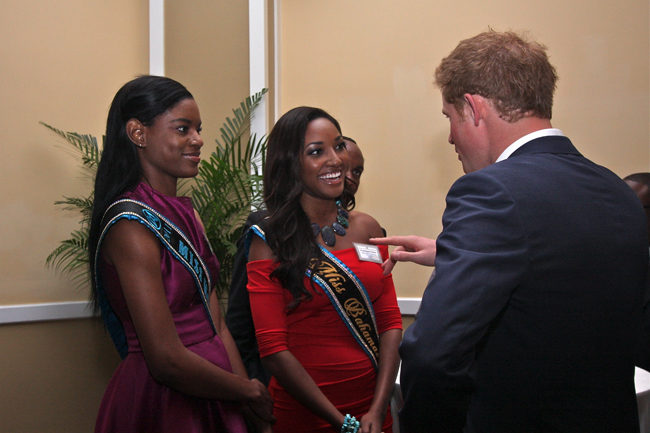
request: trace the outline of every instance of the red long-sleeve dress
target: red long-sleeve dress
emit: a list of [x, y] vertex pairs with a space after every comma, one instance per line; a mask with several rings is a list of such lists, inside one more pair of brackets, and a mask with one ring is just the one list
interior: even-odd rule
[[[301, 302], [297, 308], [287, 311], [287, 307], [293, 300], [292, 295], [277, 282], [270, 279], [269, 275], [278, 264], [270, 260], [248, 262], [248, 290], [261, 358], [288, 349], [307, 371], [328, 399], [344, 414], [350, 414], [359, 419], [369, 410], [374, 394], [377, 374], [369, 358], [351, 334], [322, 289], [317, 284], [311, 300]], [[391, 275], [385, 277], [379, 264], [365, 261], [359, 261], [355, 249], [351, 248], [332, 252], [335, 256], [352, 270], [365, 287], [375, 310], [378, 331], [379, 335], [388, 330], [402, 328], [401, 316]], [[274, 402], [274, 414], [278, 420], [274, 427], [275, 432], [331, 432], [332, 428], [327, 422], [316, 416], [293, 398], [273, 378], [269, 386]], [[382, 431], [391, 431], [392, 419], [389, 410]], [[379, 246], [382, 256], [387, 259], [387, 247]], [[305, 286], [312, 291], [309, 279], [305, 277]]]

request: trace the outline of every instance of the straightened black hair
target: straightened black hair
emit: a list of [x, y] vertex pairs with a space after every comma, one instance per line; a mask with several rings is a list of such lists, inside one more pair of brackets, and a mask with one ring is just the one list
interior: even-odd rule
[[323, 258], [310, 224], [310, 220], [301, 205], [300, 200], [303, 190], [301, 179], [300, 164], [308, 124], [312, 121], [321, 118], [327, 119], [333, 123], [339, 132], [342, 132], [338, 121], [322, 109], [310, 107], [297, 107], [284, 114], [276, 123], [269, 135], [267, 146], [267, 155], [264, 176], [264, 198], [269, 214], [266, 226], [266, 235], [267, 243], [279, 262], [279, 266], [271, 273], [271, 277], [279, 282], [292, 294], [294, 301], [289, 305], [289, 309], [295, 308], [303, 300], [310, 300], [312, 296], [304, 285], [304, 277], [312, 258]]
[[98, 167], [95, 182], [93, 208], [89, 233], [88, 245], [92, 287], [91, 298], [96, 313], [98, 309], [94, 263], [100, 234], [100, 226], [103, 215], [109, 206], [123, 194], [136, 188], [143, 176], [140, 162], [135, 145], [127, 135], [126, 125], [129, 120], [136, 119], [146, 126], [152, 126], [158, 117], [186, 99], [193, 99], [192, 94], [182, 85], [174, 80], [165, 77], [145, 75], [126, 83], [116, 94], [109, 110], [103, 151]]

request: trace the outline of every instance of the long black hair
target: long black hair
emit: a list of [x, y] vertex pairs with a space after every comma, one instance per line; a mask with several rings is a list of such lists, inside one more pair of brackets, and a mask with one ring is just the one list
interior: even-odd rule
[[116, 94], [109, 110], [104, 145], [95, 180], [93, 208], [90, 226], [88, 246], [92, 288], [91, 297], [96, 312], [98, 308], [94, 263], [97, 250], [101, 220], [107, 208], [118, 198], [126, 192], [134, 190], [142, 178], [142, 170], [136, 147], [127, 134], [126, 125], [129, 120], [136, 119], [146, 126], [152, 125], [159, 116], [172, 108], [185, 99], [193, 99], [192, 94], [180, 83], [165, 77], [145, 75], [126, 83]]
[[271, 277], [280, 282], [292, 295], [294, 300], [288, 308], [294, 308], [304, 299], [311, 299], [312, 296], [303, 285], [305, 272], [312, 258], [322, 257], [316, 238], [311, 228], [309, 219], [302, 207], [300, 201], [303, 190], [301, 179], [300, 162], [308, 124], [315, 119], [324, 118], [332, 122], [340, 133], [341, 129], [338, 121], [322, 109], [310, 107], [297, 107], [287, 112], [277, 121], [268, 137], [266, 164], [264, 174], [264, 199], [269, 215], [266, 225], [266, 235], [267, 243], [279, 262], [279, 266], [272, 272]]

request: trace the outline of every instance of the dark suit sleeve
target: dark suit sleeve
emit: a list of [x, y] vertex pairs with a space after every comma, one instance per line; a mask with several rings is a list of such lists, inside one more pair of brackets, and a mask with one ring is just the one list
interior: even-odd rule
[[635, 365], [650, 372], [650, 269], [649, 267], [648, 279], [647, 277], [643, 305], [641, 327], [637, 344], [637, 353]]
[[514, 200], [500, 183], [492, 177], [476, 172], [461, 178], [452, 187], [447, 196], [447, 206], [443, 218], [443, 230], [437, 241], [436, 276], [427, 285], [416, 321], [406, 331], [400, 349], [402, 359], [401, 382], [405, 403], [400, 415], [400, 424], [403, 432], [461, 432], [465, 423], [470, 398], [475, 386], [475, 356], [490, 325], [504, 308], [511, 294], [522, 278], [528, 263], [524, 232]]
[[236, 344], [250, 378], [255, 378], [268, 386], [271, 376], [270, 372], [263, 367], [261, 362], [257, 343], [247, 287], [247, 258], [244, 243], [246, 233], [250, 227], [266, 216], [266, 211], [258, 211], [250, 214], [245, 224], [242, 236], [237, 243], [237, 251], [233, 264], [233, 270], [225, 322]]

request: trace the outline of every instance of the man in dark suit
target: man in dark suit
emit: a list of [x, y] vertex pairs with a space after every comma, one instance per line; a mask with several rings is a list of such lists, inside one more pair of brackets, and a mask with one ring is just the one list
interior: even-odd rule
[[644, 211], [631, 189], [612, 172], [584, 158], [561, 131], [552, 128], [550, 119], [557, 76], [543, 46], [514, 34], [488, 31], [461, 42], [436, 70], [435, 79], [443, 97], [443, 112], [450, 120], [449, 142], [455, 147], [466, 175], [457, 180], [448, 193], [442, 232], [436, 241], [413, 237], [395, 237], [375, 242], [399, 245], [386, 265], [387, 272], [398, 259], [436, 266], [436, 276], [426, 287], [415, 323], [406, 330], [400, 350], [402, 358], [401, 382], [405, 403], [400, 415], [401, 432], [639, 432], [634, 383], [635, 346], [648, 264], [647, 230]]
[[[650, 275], [649, 273], [646, 285], [646, 289], [644, 299], [640, 333], [638, 341], [638, 352], [636, 361], [636, 365], [650, 372]], [[650, 173], [645, 172], [641, 173], [635, 173], [627, 176], [623, 179], [635, 193], [643, 206], [646, 216], [648, 227], [650, 231]]]

